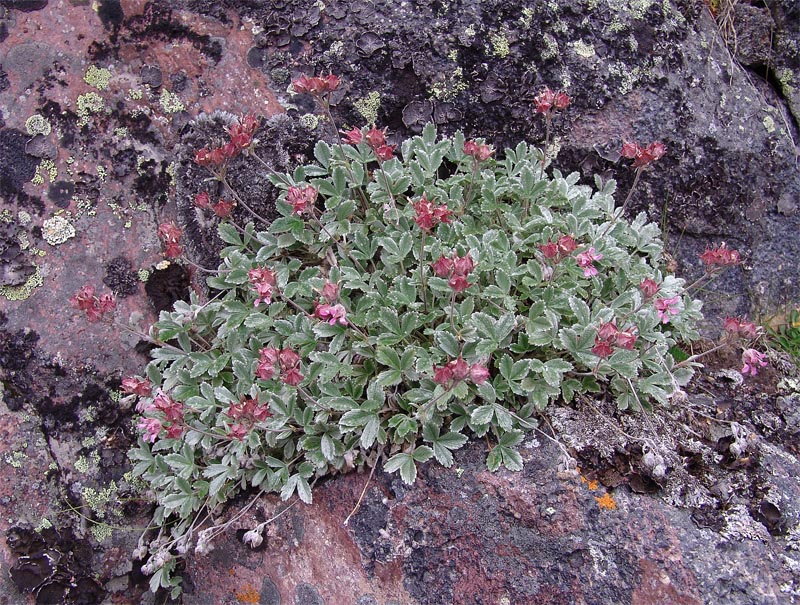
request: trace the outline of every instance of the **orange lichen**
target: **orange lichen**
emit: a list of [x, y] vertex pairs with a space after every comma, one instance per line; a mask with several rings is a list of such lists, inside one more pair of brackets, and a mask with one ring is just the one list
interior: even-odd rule
[[242, 603], [257, 604], [260, 600], [260, 594], [256, 589], [249, 585], [245, 585], [243, 589], [235, 593], [235, 596], [238, 601]]
[[594, 491], [598, 489], [599, 485], [598, 481], [596, 480], [589, 480], [587, 486], [589, 490]]
[[608, 493], [607, 493], [600, 497], [595, 497], [595, 501], [596, 500], [601, 510], [616, 510], [617, 504], [614, 498]]

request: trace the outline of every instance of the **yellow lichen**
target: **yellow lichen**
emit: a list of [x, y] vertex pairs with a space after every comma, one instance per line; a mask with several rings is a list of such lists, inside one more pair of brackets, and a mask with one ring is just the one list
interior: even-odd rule
[[79, 119], [77, 123], [79, 127], [84, 126], [89, 123], [91, 115], [101, 112], [105, 107], [104, 99], [94, 91], [91, 91], [78, 96], [76, 102]]
[[43, 277], [40, 268], [36, 265], [36, 270], [28, 279], [25, 283], [19, 286], [0, 286], [0, 295], [10, 301], [18, 301], [25, 300], [30, 297], [35, 288], [42, 286], [43, 282]]
[[460, 93], [468, 89], [468, 85], [464, 78], [462, 67], [457, 67], [452, 73], [445, 77], [445, 80], [434, 84], [431, 89], [431, 96], [442, 101], [451, 101]]
[[27, 131], [30, 136], [35, 136], [40, 134], [46, 136], [50, 134], [51, 130], [51, 125], [47, 119], [38, 114], [33, 114], [26, 120], [25, 125]]
[[500, 58], [506, 58], [510, 53], [510, 45], [507, 36], [502, 32], [490, 34], [490, 41], [492, 48], [492, 54]]
[[99, 68], [93, 65], [89, 67], [84, 76], [84, 81], [91, 86], [99, 90], [104, 90], [108, 88], [111, 76], [110, 70], [103, 68]]
[[131, 88], [128, 92], [128, 97], [132, 100], [141, 100], [143, 97], [143, 93], [142, 89], [138, 88]]
[[365, 120], [367, 124], [373, 124], [377, 123], [377, 115], [381, 105], [380, 94], [376, 91], [372, 91], [367, 96], [357, 100], [353, 104], [355, 108]]
[[593, 45], [586, 43], [582, 40], [579, 40], [572, 43], [573, 48], [576, 54], [584, 58], [590, 58], [596, 55], [595, 50]]
[[185, 110], [185, 105], [178, 95], [163, 88], [159, 100], [160, 104], [165, 113], [172, 114]]

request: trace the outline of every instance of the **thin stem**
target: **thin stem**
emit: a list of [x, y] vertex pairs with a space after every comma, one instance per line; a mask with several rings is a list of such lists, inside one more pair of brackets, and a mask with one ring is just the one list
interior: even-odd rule
[[644, 166], [639, 166], [636, 170], [634, 180], [619, 213], [615, 215], [600, 235], [599, 239], [603, 238], [611, 229], [616, 223], [619, 218], [623, 216], [635, 190]]
[[479, 163], [477, 158], [473, 158], [473, 167], [470, 182], [465, 196], [464, 197], [464, 205], [459, 215], [460, 217], [466, 210], [466, 209], [472, 200], [472, 192], [477, 175], [478, 171]]
[[451, 327], [454, 333], [457, 334], [457, 331], [455, 327], [454, 318], [455, 296], [456, 298], [455, 291], [451, 292], [450, 311], [450, 319]]
[[259, 220], [264, 224], [268, 224], [269, 222], [250, 207], [236, 192], [229, 183], [225, 177], [222, 177], [222, 181], [221, 181], [230, 192], [239, 204], [243, 206], [253, 217]]
[[428, 310], [427, 287], [425, 273], [425, 266], [423, 260], [424, 256], [426, 233], [423, 229], [422, 235], [419, 260], [420, 276], [422, 286], [422, 290], [424, 307], [424, 311], [427, 315]]
[[339, 239], [329, 232], [316, 215], [312, 213], [312, 217], [316, 222], [322, 231], [327, 235], [331, 241], [335, 242], [337, 245], [354, 264], [362, 273], [366, 272], [362, 265], [351, 254], [348, 247]]
[[353, 509], [346, 518], [343, 523], [344, 527], [348, 525], [350, 520], [353, 516], [359, 509], [361, 505], [362, 501], [365, 496], [366, 492], [374, 474], [375, 470], [379, 464], [382, 456], [382, 452], [380, 452], [377, 457], [376, 460], [371, 469], [369, 475], [362, 491]]
[[379, 165], [379, 170], [387, 192], [390, 198], [391, 205], [395, 213], [395, 219], [399, 224], [400, 215], [394, 196], [390, 188], [386, 174], [383, 168], [383, 161], [375, 155]]

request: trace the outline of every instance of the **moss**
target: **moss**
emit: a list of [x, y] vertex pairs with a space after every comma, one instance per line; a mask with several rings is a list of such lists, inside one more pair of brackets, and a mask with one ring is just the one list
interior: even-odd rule
[[42, 237], [49, 245], [56, 246], [61, 244], [75, 236], [76, 232], [74, 227], [71, 223], [61, 216], [53, 216], [52, 218], [45, 220], [42, 226]]
[[39, 114], [33, 114], [26, 120], [25, 125], [27, 131], [30, 136], [42, 135], [46, 136], [50, 134], [52, 129], [48, 120]]
[[83, 79], [86, 83], [99, 90], [104, 90], [108, 88], [111, 76], [110, 70], [103, 68], [99, 68], [93, 65], [87, 69]]
[[492, 49], [492, 54], [500, 58], [506, 58], [510, 53], [510, 47], [508, 39], [504, 32], [500, 32], [498, 33], [493, 33], [489, 36]]
[[23, 285], [17, 286], [0, 286], [0, 296], [11, 301], [19, 301], [28, 299], [35, 289], [43, 285], [43, 278], [40, 267], [36, 266], [36, 270]]
[[178, 95], [163, 88], [159, 100], [160, 104], [165, 113], [170, 114], [177, 113], [184, 110], [186, 108], [183, 102]]
[[373, 124], [377, 123], [377, 116], [381, 103], [380, 94], [376, 91], [372, 91], [367, 96], [357, 100], [353, 103], [355, 108], [365, 120], [367, 124]]

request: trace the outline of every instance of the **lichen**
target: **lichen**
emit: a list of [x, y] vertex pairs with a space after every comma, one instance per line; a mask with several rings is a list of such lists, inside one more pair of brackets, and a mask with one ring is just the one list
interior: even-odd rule
[[104, 90], [108, 88], [111, 76], [111, 74], [109, 70], [105, 68], [99, 68], [92, 64], [87, 70], [83, 78], [86, 83], [99, 90]]
[[113, 132], [116, 137], [120, 138], [126, 138], [128, 135], [128, 131], [127, 127], [117, 127], [119, 128], [115, 128]]
[[46, 136], [50, 134], [52, 129], [51, 125], [47, 119], [41, 115], [37, 114], [33, 114], [26, 120], [25, 125], [27, 131], [30, 136], [42, 135]]
[[145, 282], [147, 282], [150, 276], [150, 272], [146, 269], [139, 269], [137, 272], [137, 276], [140, 281], [144, 283]]
[[79, 127], [83, 127], [89, 123], [91, 115], [101, 112], [105, 106], [104, 99], [94, 91], [91, 91], [78, 96], [76, 102], [79, 119], [77, 123]]
[[160, 104], [165, 113], [172, 114], [185, 110], [185, 105], [178, 95], [163, 88], [159, 100]]
[[85, 456], [79, 456], [75, 461], [74, 466], [75, 470], [81, 473], [87, 473], [89, 470], [89, 462]]
[[558, 56], [560, 51], [559, 50], [558, 42], [556, 41], [555, 37], [548, 33], [543, 36], [544, 49], [542, 51], [541, 56], [543, 60], [547, 60], [552, 59]]
[[763, 118], [762, 122], [764, 127], [768, 133], [772, 133], [776, 130], [775, 121], [771, 116], [768, 115]]
[[34, 528], [34, 531], [39, 532], [43, 531], [44, 529], [48, 529], [52, 527], [52, 523], [45, 517], [43, 517], [39, 524]]
[[572, 43], [573, 49], [576, 54], [584, 58], [589, 58], [594, 57], [596, 53], [593, 44], [586, 43], [582, 40], [578, 40]]
[[529, 29], [531, 26], [534, 14], [534, 10], [529, 7], [524, 7], [522, 10], [522, 16], [519, 21], [524, 29]]
[[132, 100], [141, 100], [143, 97], [143, 90], [140, 88], [131, 88], [128, 92], [128, 97]]
[[96, 170], [98, 178], [101, 182], [105, 182], [107, 174], [107, 172], [104, 166], [102, 165], [97, 165]]
[[431, 88], [431, 96], [436, 99], [444, 101], [451, 101], [462, 92], [468, 89], [468, 85], [464, 78], [463, 70], [460, 66], [452, 71], [450, 75], [446, 76], [444, 81], [435, 83]]
[[19, 451], [15, 451], [10, 454], [6, 454], [4, 458], [5, 462], [12, 467], [17, 469], [21, 468], [24, 460], [27, 459], [27, 455], [23, 452]]
[[93, 525], [90, 530], [91, 534], [97, 542], [102, 542], [109, 538], [113, 533], [112, 527], [105, 523], [99, 523]]
[[367, 96], [357, 100], [353, 104], [355, 108], [365, 120], [367, 124], [373, 124], [377, 123], [377, 115], [381, 104], [380, 93], [376, 91], [372, 91]]
[[507, 36], [503, 31], [498, 33], [493, 33], [489, 36], [492, 49], [492, 54], [500, 58], [506, 58], [510, 53], [510, 45]]
[[62, 216], [56, 215], [44, 221], [42, 225], [42, 237], [47, 243], [53, 246], [60, 245], [76, 235], [75, 227]]
[[107, 487], [98, 491], [91, 487], [84, 487], [81, 493], [82, 498], [88, 507], [100, 518], [104, 518], [107, 511], [107, 506], [112, 497], [117, 491], [117, 484], [112, 480]]
[[31, 215], [25, 210], [20, 210], [17, 215], [17, 219], [20, 225], [24, 226], [30, 223], [32, 219]]
[[599, 497], [595, 497], [596, 502], [601, 510], [616, 510], [617, 506], [617, 502], [610, 493], [605, 493], [604, 495]]
[[35, 272], [31, 275], [25, 283], [19, 286], [0, 286], [0, 296], [10, 301], [20, 301], [28, 299], [36, 288], [43, 285], [43, 278], [40, 267], [36, 266]]
[[308, 130], [312, 130], [316, 129], [319, 123], [319, 117], [315, 114], [307, 113], [300, 116], [299, 119], [300, 125]]

